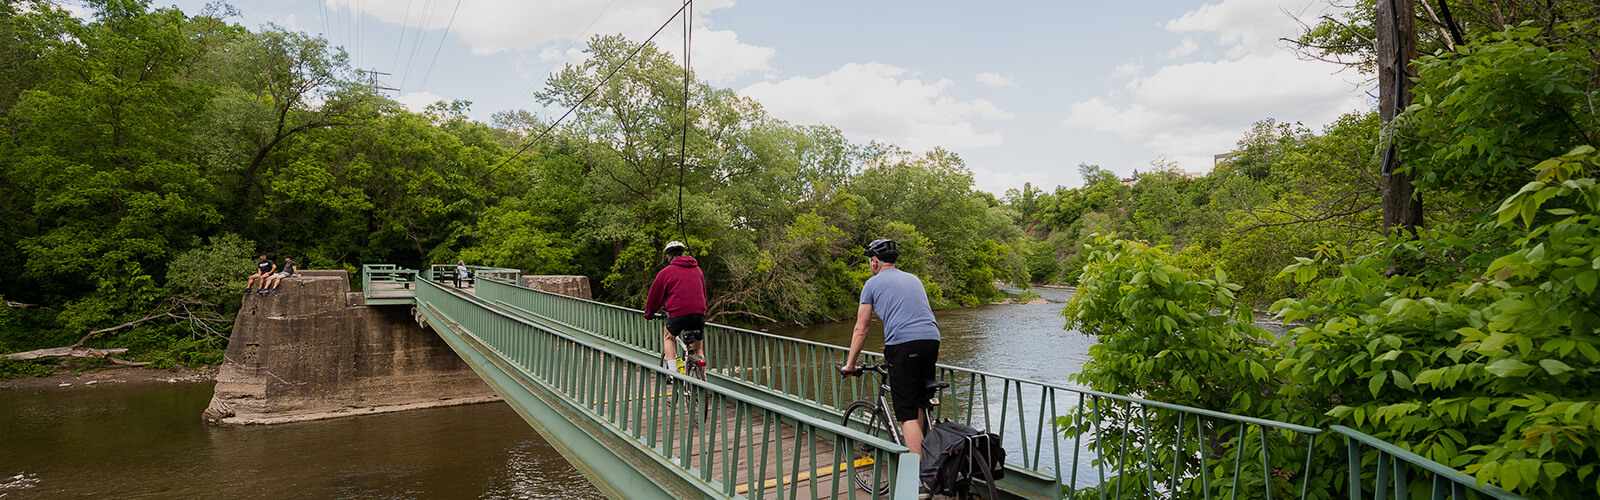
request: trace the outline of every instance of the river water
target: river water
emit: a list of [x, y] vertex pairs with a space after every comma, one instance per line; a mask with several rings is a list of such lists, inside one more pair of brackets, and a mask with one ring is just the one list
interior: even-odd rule
[[[112, 384], [46, 392], [0, 391], [0, 499], [113, 497], [122, 498], [525, 498], [546, 499], [599, 498], [600, 493], [503, 402], [315, 422], [253, 427], [210, 427], [199, 419], [211, 396], [212, 383]], [[1061, 329], [1060, 304], [1069, 291], [1038, 289], [1051, 304], [1003, 305], [937, 312], [942, 336], [940, 362], [996, 373], [1061, 383], [1081, 366], [1093, 341], [1078, 333]], [[773, 332], [837, 345], [848, 345], [852, 323], [842, 322]], [[881, 352], [882, 339], [876, 328], [867, 349]]]

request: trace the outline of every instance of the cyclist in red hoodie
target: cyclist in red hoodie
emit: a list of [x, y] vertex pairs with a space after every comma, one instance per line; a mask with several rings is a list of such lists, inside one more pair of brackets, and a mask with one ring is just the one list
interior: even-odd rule
[[[696, 260], [690, 256], [684, 255], [687, 249], [684, 243], [672, 240], [663, 248], [671, 263], [658, 273], [651, 287], [644, 312], [647, 317], [655, 313], [658, 308], [664, 308], [668, 316], [663, 342], [664, 358], [676, 359], [675, 344], [671, 338], [684, 331], [703, 332], [706, 308], [706, 295], [703, 275]], [[704, 357], [704, 351], [701, 339], [687, 336], [683, 339], [693, 355]]]

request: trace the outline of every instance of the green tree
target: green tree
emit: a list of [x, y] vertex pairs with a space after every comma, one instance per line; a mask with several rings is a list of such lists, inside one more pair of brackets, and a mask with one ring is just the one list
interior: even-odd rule
[[209, 104], [204, 118], [208, 137], [219, 143], [211, 149], [225, 170], [238, 176], [238, 186], [252, 188], [256, 178], [267, 165], [268, 155], [286, 141], [311, 130], [364, 123], [372, 96], [365, 86], [357, 83], [343, 50], [330, 48], [324, 39], [271, 26], [261, 32], [239, 32], [224, 48], [209, 53], [207, 63], [215, 79], [228, 83]]

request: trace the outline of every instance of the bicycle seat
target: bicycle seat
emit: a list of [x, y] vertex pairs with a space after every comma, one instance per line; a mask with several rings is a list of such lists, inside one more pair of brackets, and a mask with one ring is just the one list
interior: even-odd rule
[[926, 388], [930, 390], [937, 390], [944, 389], [950, 387], [950, 383], [945, 381], [931, 381], [927, 383]]
[[692, 344], [701, 340], [705, 337], [703, 335], [703, 330], [685, 330], [679, 333], [680, 339], [686, 344]]

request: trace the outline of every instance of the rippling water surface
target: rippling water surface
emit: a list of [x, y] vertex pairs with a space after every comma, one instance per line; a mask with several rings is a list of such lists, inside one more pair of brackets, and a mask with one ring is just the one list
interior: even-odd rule
[[600, 498], [599, 492], [507, 406], [499, 403], [273, 426], [209, 427], [199, 419], [211, 396], [211, 384], [116, 385], [38, 393], [0, 392], [0, 498], [517, 498]]

